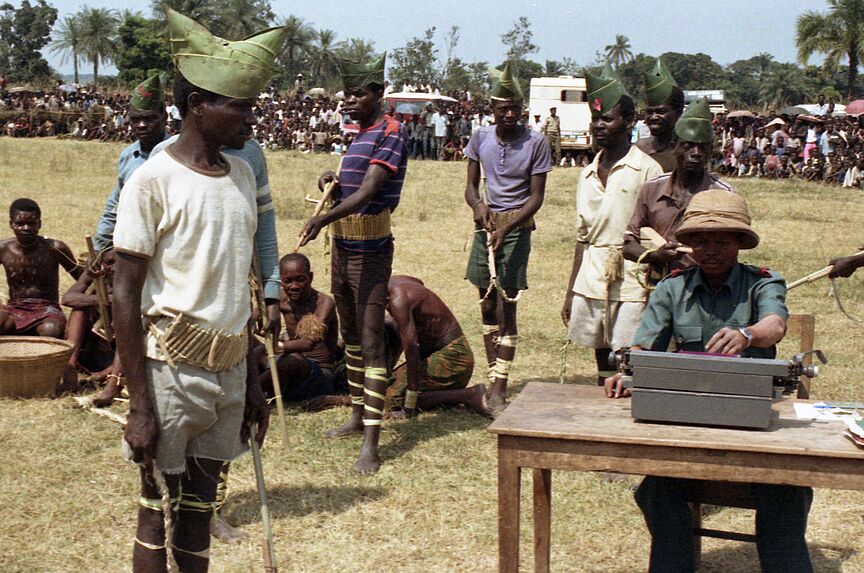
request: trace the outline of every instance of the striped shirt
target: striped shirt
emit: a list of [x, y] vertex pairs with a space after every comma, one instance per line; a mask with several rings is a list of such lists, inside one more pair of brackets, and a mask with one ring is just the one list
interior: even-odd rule
[[[358, 191], [371, 165], [380, 165], [391, 173], [391, 177], [377, 190], [370, 202], [357, 212], [357, 214], [377, 214], [389, 208], [391, 212], [395, 210], [399, 203], [406, 172], [408, 155], [407, 145], [408, 137], [405, 129], [398, 121], [386, 116], [381, 121], [366, 129], [361, 129], [348, 148], [343, 158], [339, 175], [340, 187], [334, 203], [339, 204]], [[392, 243], [392, 236], [386, 238], [367, 241], [336, 240], [337, 245], [348, 250], [368, 252], [374, 252]]]

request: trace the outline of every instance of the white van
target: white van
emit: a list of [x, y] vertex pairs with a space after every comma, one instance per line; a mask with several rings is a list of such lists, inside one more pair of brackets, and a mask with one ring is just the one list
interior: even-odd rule
[[587, 99], [587, 87], [585, 78], [568, 76], [544, 77], [530, 79], [530, 116], [540, 115], [541, 121], [549, 117], [549, 108], [556, 107], [561, 124], [561, 144], [562, 150], [592, 151], [592, 141], [590, 128], [591, 122], [591, 115]]

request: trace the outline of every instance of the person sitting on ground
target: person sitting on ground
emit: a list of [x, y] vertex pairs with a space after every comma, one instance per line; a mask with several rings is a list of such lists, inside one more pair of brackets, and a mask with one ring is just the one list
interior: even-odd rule
[[[344, 372], [343, 351], [339, 348], [338, 335], [338, 321], [334, 299], [312, 287], [313, 275], [309, 258], [299, 253], [290, 253], [281, 258], [279, 268], [282, 289], [280, 307], [285, 327], [278, 344], [279, 355], [277, 362], [281, 393], [284, 401], [295, 402], [322, 395], [347, 394], [348, 388]], [[272, 377], [265, 356], [259, 380], [266, 394], [273, 395]]]
[[118, 358], [112, 345], [113, 340], [106, 340], [105, 336], [96, 332], [94, 328], [103, 318], [100, 314], [98, 306], [98, 298], [93, 288], [96, 278], [101, 275], [105, 279], [110, 303], [112, 298], [112, 286], [114, 254], [112, 249], [99, 254], [90, 266], [64, 294], [61, 301], [62, 305], [72, 309], [66, 328], [66, 340], [75, 345], [67, 366], [70, 376], [83, 369], [90, 374], [87, 381], [94, 385], [107, 379], [107, 384], [101, 393], [92, 400], [96, 407], [108, 406], [119, 396], [121, 389], [122, 370]]
[[[387, 309], [393, 319], [388, 324], [396, 327], [388, 329], [387, 351], [388, 365], [393, 372], [386, 393], [386, 407], [390, 409], [389, 418], [411, 418], [420, 410], [429, 410], [433, 408], [463, 406], [483, 416], [490, 417], [491, 412], [486, 403], [486, 387], [481, 384], [468, 387], [475, 365], [473, 353], [458, 321], [446, 304], [418, 278], [404, 275], [393, 275], [388, 282], [389, 300]], [[329, 396], [311, 401], [306, 408], [315, 411], [339, 405], [350, 405], [350, 398], [346, 396]], [[399, 342], [406, 361], [394, 369], [393, 365], [400, 354]]]
[[42, 225], [40, 208], [34, 200], [21, 198], [12, 202], [9, 210], [10, 225], [15, 237], [0, 241], [0, 263], [5, 269], [10, 300], [0, 310], [0, 334], [7, 335], [41, 336], [63, 338], [67, 321], [59, 305], [59, 267], [63, 267], [76, 280], [82, 272], [69, 247], [61, 241], [38, 235]]
[[[785, 335], [788, 312], [785, 302], [786, 288], [783, 277], [769, 270], [739, 263], [738, 250], [756, 248], [760, 239], [752, 228], [749, 209], [742, 196], [721, 190], [706, 190], [695, 196], [686, 209], [684, 222], [674, 235], [678, 241], [693, 248], [693, 256], [698, 266], [672, 275], [660, 282], [650, 297], [641, 323], [633, 338], [631, 352], [646, 350], [664, 352], [674, 337], [680, 351], [739, 355], [749, 358], [775, 358], [777, 344]], [[769, 573], [813, 573], [805, 538], [807, 518], [814, 491], [808, 487], [749, 483], [756, 505], [757, 549], [763, 572]], [[689, 491], [700, 487], [700, 480], [647, 476], [634, 494], [652, 537], [649, 572], [695, 572], [693, 535], [688, 502]], [[629, 396], [629, 390], [622, 388], [623, 377], [620, 373], [605, 380], [605, 393], [610, 399]]]

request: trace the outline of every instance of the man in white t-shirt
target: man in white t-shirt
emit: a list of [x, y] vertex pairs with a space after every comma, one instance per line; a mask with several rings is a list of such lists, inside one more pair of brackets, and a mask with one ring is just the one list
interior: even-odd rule
[[[253, 427], [258, 429], [253, 439], [262, 442], [268, 423], [268, 406], [258, 383], [249, 343], [250, 294], [248, 282], [257, 228], [256, 181], [248, 162], [219, 152], [223, 146], [242, 148], [257, 121], [252, 110], [256, 95], [268, 84], [274, 61], [284, 42], [284, 28], [270, 29], [240, 42], [224, 43], [195, 22], [169, 9], [168, 24], [175, 65], [174, 100], [185, 122], [179, 139], [136, 170], [121, 192], [114, 238], [116, 257], [113, 311], [118, 350], [126, 378], [131, 405], [124, 437], [124, 456], [141, 465], [141, 497], [132, 566], [133, 572], [165, 571], [166, 551], [171, 551], [181, 571], [207, 571], [209, 564], [210, 522], [215, 505], [216, 485], [222, 464], [242, 454]], [[173, 538], [166, 540], [159, 477], [164, 476], [170, 498], [174, 499]]]

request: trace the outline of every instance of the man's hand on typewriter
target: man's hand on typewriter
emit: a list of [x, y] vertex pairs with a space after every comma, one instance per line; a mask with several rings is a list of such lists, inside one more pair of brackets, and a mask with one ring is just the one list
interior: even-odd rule
[[631, 395], [630, 390], [623, 387], [623, 373], [619, 372], [614, 375], [614, 376], [606, 378], [604, 382], [604, 389], [605, 393], [608, 398], [617, 398], [628, 397]]
[[706, 352], [711, 353], [733, 355], [739, 354], [748, 347], [749, 342], [746, 336], [736, 329], [728, 327], [724, 327], [713, 335], [706, 345]]

